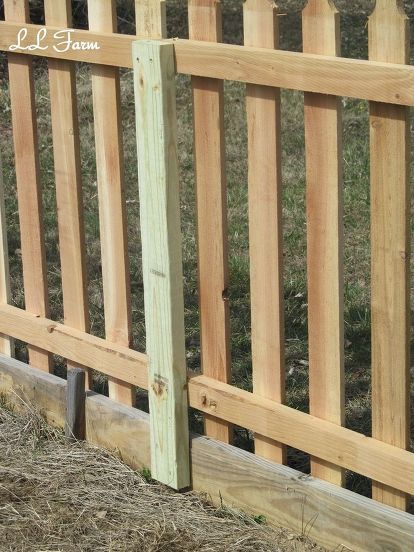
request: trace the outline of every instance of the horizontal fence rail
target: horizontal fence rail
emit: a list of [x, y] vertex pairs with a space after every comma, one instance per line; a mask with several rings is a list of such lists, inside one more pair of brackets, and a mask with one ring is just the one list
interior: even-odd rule
[[[325, 421], [280, 404], [207, 377], [190, 375], [188, 382], [190, 406], [225, 421], [245, 427], [266, 437], [289, 445], [408, 493], [414, 494], [414, 454]], [[100, 371], [110, 376], [116, 375], [124, 381], [148, 389], [147, 360], [145, 355], [69, 328], [63, 325], [37, 317], [14, 307], [2, 305], [0, 309], [0, 333], [5, 331], [12, 336]]]
[[[386, 63], [283, 51], [181, 39], [175, 39], [174, 44], [177, 72], [197, 76], [215, 78], [303, 91], [335, 95], [401, 105], [414, 106], [414, 67], [392, 63]], [[44, 40], [44, 46], [48, 51], [36, 50], [18, 50], [21, 54], [70, 60], [81, 62], [129, 68], [133, 67], [131, 52], [132, 42], [137, 39], [127, 35], [97, 33], [89, 31], [73, 30], [71, 41], [79, 43], [89, 41], [99, 45], [99, 50], [70, 50], [59, 52], [53, 48], [63, 40], [53, 38], [54, 34], [63, 29], [55, 27], [47, 27], [49, 31]], [[22, 26], [17, 24], [0, 22], [0, 50], [9, 51], [10, 45], [16, 44], [16, 37]], [[25, 40], [26, 44], [36, 44], [39, 30], [46, 27], [29, 24], [24, 26], [29, 31]]]

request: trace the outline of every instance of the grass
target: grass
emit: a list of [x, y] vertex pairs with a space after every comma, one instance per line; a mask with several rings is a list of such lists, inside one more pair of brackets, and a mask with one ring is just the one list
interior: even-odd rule
[[44, 551], [121, 552], [276, 552], [323, 551], [307, 538], [311, 530], [304, 524], [301, 536], [280, 528], [270, 529], [263, 514], [253, 517], [222, 505], [214, 507], [206, 494], [191, 492], [177, 493], [153, 481], [148, 470], [136, 472], [103, 449], [79, 442], [69, 444], [62, 432], [47, 426], [39, 413], [28, 405], [22, 410], [20, 403], [18, 414], [5, 407], [0, 396], [0, 469], [1, 479], [0, 552]]
[[[370, 294], [368, 113], [366, 101], [343, 99], [344, 169], [346, 421], [348, 428], [370, 434]], [[282, 96], [283, 125], [282, 130], [284, 190], [283, 195], [285, 279], [287, 402], [292, 407], [306, 411], [308, 407], [308, 379], [305, 189], [303, 114], [303, 94], [284, 90]], [[238, 83], [226, 83], [225, 127], [226, 131], [230, 265], [230, 294], [233, 384], [251, 390], [251, 373], [247, 196], [247, 145], [244, 97], [244, 86]], [[189, 79], [179, 75], [177, 100], [179, 139], [187, 347], [188, 368], [198, 369], [200, 364], [197, 286], [196, 245], [191, 99]], [[104, 326], [96, 178], [90, 72], [86, 66], [79, 66], [77, 74], [86, 234], [88, 273], [92, 334], [104, 336]], [[135, 348], [145, 349], [141, 260], [139, 227], [133, 87], [131, 71], [123, 71], [121, 77], [129, 248], [131, 267], [133, 330]], [[44, 196], [48, 273], [52, 318], [59, 320], [63, 315], [54, 185], [49, 94], [45, 62], [36, 63], [36, 92], [39, 128], [41, 169]], [[18, 220], [7, 76], [0, 81], [0, 126], [6, 193], [13, 304], [24, 306]], [[343, 55], [351, 57], [367, 57], [366, 15], [369, 2], [359, 0], [342, 17], [342, 35]], [[241, 43], [242, 1], [223, 0], [224, 39], [228, 42]], [[281, 18], [282, 48], [294, 50], [301, 49], [299, 16], [290, 13]], [[169, 36], [185, 36], [185, 2], [169, 2], [168, 7]], [[308, 456], [298, 451], [290, 451], [289, 463], [300, 469], [308, 470]], [[348, 486], [365, 494], [370, 493], [367, 481], [349, 473]], [[245, 448], [252, 449], [252, 436], [241, 428], [236, 431], [236, 442]], [[125, 12], [121, 22], [123, 31], [132, 32], [130, 13]], [[95, 383], [97, 391], [106, 392], [106, 380], [97, 374]], [[192, 413], [194, 429], [201, 430], [201, 416]], [[282, 10], [298, 6], [298, 2], [286, 1], [282, 5]], [[57, 371], [64, 373], [63, 359], [57, 359]], [[25, 346], [18, 346], [18, 356], [25, 359]], [[414, 15], [414, 9], [407, 3], [410, 15]], [[340, 8], [350, 3], [337, 1]]]

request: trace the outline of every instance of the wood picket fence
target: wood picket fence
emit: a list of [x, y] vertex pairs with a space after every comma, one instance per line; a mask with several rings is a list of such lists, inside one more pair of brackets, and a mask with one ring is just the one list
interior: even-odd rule
[[[409, 65], [410, 26], [399, 0], [378, 0], [369, 21], [369, 60], [340, 58], [340, 16], [331, 0], [308, 0], [302, 14], [303, 53], [279, 50], [279, 17], [275, 4], [267, 0], [244, 1], [244, 46], [222, 44], [221, 3], [216, 0], [188, 0], [189, 39], [166, 39], [166, 3], [162, 0], [135, 0], [136, 35], [117, 34], [115, 0], [88, 0], [89, 30], [72, 30], [72, 41], [99, 44], [99, 49], [56, 48], [55, 34], [72, 27], [70, 0], [44, 0], [45, 26], [30, 24], [28, 0], [4, 0], [5, 20], [0, 22], [0, 50], [7, 52], [24, 281], [25, 310], [10, 305], [5, 214], [2, 185], [0, 191], [0, 274], [1, 390], [22, 389], [37, 400], [50, 420], [62, 424], [65, 383], [53, 374], [52, 353], [66, 358], [69, 367], [84, 367], [87, 389], [92, 388], [92, 369], [109, 377], [109, 399], [87, 392], [86, 438], [117, 450], [135, 467], [150, 464], [154, 478], [176, 489], [190, 487], [207, 490], [212, 497], [265, 514], [269, 520], [303, 530], [304, 511], [312, 522], [310, 536], [325, 546], [356, 550], [413, 550], [414, 520], [406, 511], [414, 491], [414, 456], [410, 449], [410, 277], [409, 108], [414, 105], [414, 68]], [[372, 368], [372, 438], [345, 428], [343, 265], [342, 102], [343, 96], [370, 101]], [[281, 120], [280, 88], [305, 92], [305, 114], [310, 414], [285, 406]], [[246, 82], [253, 393], [231, 386], [229, 304], [225, 293], [229, 285], [223, 80]], [[202, 375], [186, 372], [175, 100], [175, 74], [191, 75], [193, 100]], [[90, 334], [85, 269], [85, 241], [74, 62], [91, 63], [106, 337], [102, 340]], [[147, 348], [145, 353], [131, 349], [131, 298], [127, 247], [120, 109], [119, 68], [134, 69]], [[64, 314], [64, 323], [50, 320], [32, 57], [48, 58]], [[311, 454], [311, 477], [307, 478], [285, 466], [287, 445]], [[372, 479], [372, 501], [344, 489], [345, 469]], [[231, 445], [233, 424], [254, 432], [255, 456]], [[205, 414], [205, 437], [189, 437], [188, 405]], [[150, 420], [133, 407], [135, 386], [149, 391]], [[30, 368], [13, 359], [13, 337], [27, 343]], [[37, 44], [44, 49], [12, 49], [22, 28], [27, 29], [22, 45]]]

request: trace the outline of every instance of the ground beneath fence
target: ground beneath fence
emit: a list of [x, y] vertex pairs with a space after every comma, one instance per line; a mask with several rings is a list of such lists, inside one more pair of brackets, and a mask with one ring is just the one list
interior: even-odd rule
[[47, 426], [39, 414], [29, 407], [24, 414], [17, 414], [0, 405], [0, 551], [62, 552], [71, 551], [186, 552], [245, 551], [258, 552], [323, 550], [304, 538], [294, 535], [287, 530], [273, 530], [267, 527], [259, 514], [256, 520], [239, 512], [213, 507], [205, 496], [195, 493], [177, 494], [149, 480], [148, 473], [137, 473], [105, 451], [82, 443], [68, 444], [61, 433]]

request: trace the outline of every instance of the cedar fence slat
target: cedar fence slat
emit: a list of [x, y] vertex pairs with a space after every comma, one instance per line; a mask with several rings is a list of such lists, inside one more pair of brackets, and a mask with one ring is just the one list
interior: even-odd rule
[[[344, 345], [343, 250], [342, 149], [341, 100], [334, 96], [304, 93], [305, 123], [307, 234], [309, 368], [309, 386], [310, 414], [340, 425], [345, 423]], [[340, 40], [339, 15], [331, 0], [309, 0], [302, 14], [303, 44], [304, 52], [334, 56], [340, 55]], [[334, 466], [316, 458], [311, 458], [311, 471], [314, 476], [342, 486], [344, 482], [344, 472], [340, 467]]]
[[[280, 136], [281, 130], [280, 89], [248, 84], [246, 88], [246, 101], [248, 140], [248, 186], [250, 277], [253, 389], [255, 394], [283, 403], [285, 399], [283, 260], [282, 229], [282, 203], [281, 146]], [[276, 7], [270, 3], [259, 0], [247, 0], [244, 4], [244, 45], [277, 48], [279, 40], [279, 27]], [[272, 442], [259, 435], [255, 435], [255, 453], [268, 459], [281, 463], [286, 462], [286, 447], [279, 443]]]
[[[371, 267], [372, 333], [372, 437], [405, 449], [410, 445], [410, 299], [409, 295], [410, 245], [409, 136], [410, 125], [408, 108], [389, 105], [370, 103], [371, 172], [371, 236], [372, 244]], [[376, 8], [369, 20], [369, 57], [373, 60], [409, 64], [409, 23], [401, 4], [395, 0], [377, 0]], [[389, 488], [374, 481], [372, 492], [374, 499], [403, 510], [407, 508], [409, 497], [398, 490]]]
[[[33, 70], [31, 57], [27, 58], [14, 53], [8, 53], [8, 65], [12, 119], [16, 177], [19, 212], [25, 305], [27, 311], [40, 316], [48, 316], [49, 309], [44, 238], [42, 193], [40, 177], [39, 155]], [[6, 20], [21, 24], [29, 23], [29, 5], [27, 0], [5, 0], [4, 4]], [[50, 354], [29, 344], [28, 348], [29, 364], [46, 372], [53, 372]]]
[[[80, 148], [77, 105], [75, 65], [67, 60], [48, 59], [52, 126], [56, 195], [63, 298], [64, 320], [67, 325], [85, 332], [89, 332], [89, 312], [87, 294], [87, 283], [85, 257], [85, 238], [83, 216], [83, 205], [80, 158]], [[70, 0], [45, 0], [45, 20], [47, 24], [68, 28], [72, 27], [71, 4]], [[92, 389], [92, 371], [86, 370], [85, 384], [88, 389]], [[68, 368], [74, 367], [69, 360]]]
[[137, 37], [140, 38], [157, 39], [166, 38], [167, 34], [166, 23], [166, 4], [165, 0], [135, 0], [135, 10], [136, 32]]
[[[120, 81], [119, 68], [96, 65], [92, 66], [92, 82], [99, 207], [101, 249], [106, 339], [125, 346], [131, 346], [132, 340], [130, 283], [126, 223], [126, 207], [124, 189], [123, 145], [120, 109]], [[88, 0], [89, 25], [91, 30], [109, 33], [116, 32], [116, 0]], [[133, 387], [115, 378], [111, 378], [108, 382], [110, 397], [129, 406], [135, 404], [135, 391]]]
[[[11, 299], [8, 246], [7, 235], [7, 224], [5, 208], [4, 187], [3, 172], [2, 157], [0, 153], [0, 301], [5, 304], [9, 304]], [[14, 356], [14, 340], [6, 334], [0, 334], [0, 353], [10, 356]]]
[[[195, 165], [197, 212], [198, 265], [201, 356], [201, 366], [204, 374], [225, 382], [230, 382], [231, 376], [229, 304], [228, 299], [229, 276], [228, 269], [227, 204], [224, 125], [224, 90], [222, 81], [200, 77], [192, 77]], [[192, 39], [218, 42], [222, 40], [221, 17], [221, 1], [207, 3], [203, 0], [189, 0], [188, 6], [189, 24], [189, 35]], [[206, 435], [224, 442], [230, 442], [232, 438], [232, 428], [227, 424], [208, 415], [205, 418], [205, 431]]]

